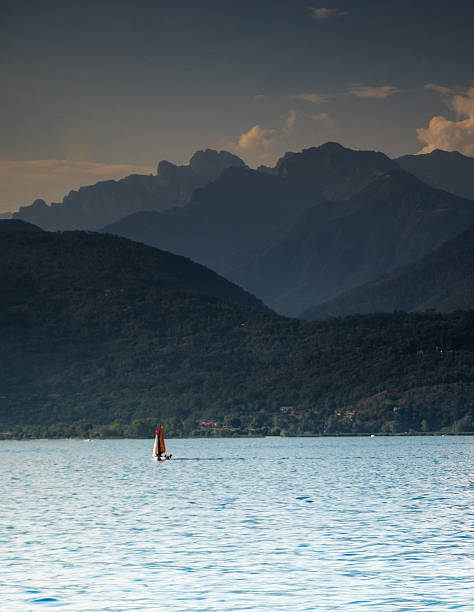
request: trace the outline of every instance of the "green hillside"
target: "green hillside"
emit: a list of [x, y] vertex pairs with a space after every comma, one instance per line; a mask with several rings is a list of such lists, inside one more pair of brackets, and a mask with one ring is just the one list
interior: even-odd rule
[[369, 315], [310, 322], [287, 319], [270, 312], [245, 292], [191, 261], [116, 237], [78, 232], [58, 234], [40, 233], [0, 235], [0, 432], [7, 437], [98, 435], [149, 436], [157, 420], [164, 422], [168, 435], [230, 435], [297, 434], [432, 431], [471, 431], [474, 402], [474, 313]]

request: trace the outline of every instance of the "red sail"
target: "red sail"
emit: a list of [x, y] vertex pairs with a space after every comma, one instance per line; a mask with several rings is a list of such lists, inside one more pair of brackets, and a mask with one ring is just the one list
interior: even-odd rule
[[160, 456], [166, 452], [166, 450], [163, 433], [163, 429], [160, 425], [155, 434], [155, 438], [153, 452], [153, 457]]
[[163, 429], [160, 424], [159, 433], [159, 453], [162, 454], [166, 453], [166, 449], [164, 439], [163, 433]]

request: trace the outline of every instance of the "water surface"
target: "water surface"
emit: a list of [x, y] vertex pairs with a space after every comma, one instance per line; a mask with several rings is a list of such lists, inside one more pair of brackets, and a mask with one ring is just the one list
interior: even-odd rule
[[429, 610], [472, 610], [474, 569], [473, 523], [474, 437], [446, 437], [304, 438], [167, 440], [174, 459], [162, 465], [151, 461], [153, 440], [0, 442], [0, 589], [3, 609], [13, 612], [54, 608], [75, 611], [235, 611], [372, 610], [376, 611]]

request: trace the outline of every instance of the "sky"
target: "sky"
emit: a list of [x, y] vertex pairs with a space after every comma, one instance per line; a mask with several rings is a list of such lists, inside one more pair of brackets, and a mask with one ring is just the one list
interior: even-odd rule
[[160, 159], [185, 164], [196, 150], [207, 148], [230, 150], [250, 165], [273, 164], [282, 154], [334, 140], [350, 148], [380, 150], [392, 157], [442, 148], [474, 156], [474, 2], [470, 0], [320, 0], [58, 0], [2, 0], [0, 15], [0, 212], [13, 211], [37, 198], [59, 202], [72, 188], [134, 173], [154, 173]]

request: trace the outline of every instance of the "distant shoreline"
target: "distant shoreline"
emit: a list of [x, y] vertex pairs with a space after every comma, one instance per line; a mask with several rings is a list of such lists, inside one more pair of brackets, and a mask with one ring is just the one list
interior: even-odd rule
[[[276, 436], [243, 435], [241, 436], [195, 436], [171, 437], [168, 439], [183, 440], [189, 440], [210, 439], [214, 440], [245, 439], [274, 439], [297, 438], [346, 438], [355, 437], [360, 438], [367, 437], [371, 438], [388, 437], [428, 437], [459, 436], [474, 436], [474, 432], [410, 432], [412, 433], [405, 432], [401, 433], [342, 433], [294, 435]], [[5, 434], [0, 434], [0, 441], [20, 441], [24, 442], [41, 441], [75, 441], [88, 442], [118, 440], [148, 440], [152, 438], [120, 437], [101, 437], [88, 439], [79, 437], [19, 438]]]

